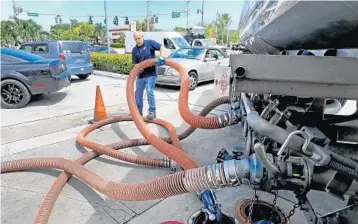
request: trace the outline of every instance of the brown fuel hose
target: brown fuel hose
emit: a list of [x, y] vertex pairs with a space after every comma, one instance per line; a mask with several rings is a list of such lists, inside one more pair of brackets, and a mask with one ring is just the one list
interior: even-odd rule
[[[111, 118], [99, 121], [87, 127], [80, 132], [77, 137], [77, 142], [81, 145], [85, 147], [89, 148], [95, 151], [100, 154], [104, 154], [109, 156], [115, 158], [128, 162], [137, 164], [142, 165], [158, 167], [170, 167], [170, 160], [165, 159], [142, 157], [125, 153], [119, 151], [115, 151], [112, 147], [105, 146], [95, 142], [85, 139], [86, 135], [96, 129], [102, 126], [116, 122], [123, 121], [132, 121], [132, 118], [129, 116], [117, 116]], [[166, 127], [169, 133], [170, 137], [177, 148], [182, 149], [180, 145], [178, 137], [175, 129], [171, 123], [159, 119], [155, 119], [155, 123]]]
[[[135, 102], [134, 89], [134, 83], [137, 76], [140, 72], [143, 69], [150, 66], [153, 66], [155, 62], [155, 59], [150, 59], [135, 65], [131, 71], [127, 80], [126, 95], [128, 106], [134, 122], [141, 133], [146, 140], [154, 147], [161, 152], [167, 156], [172, 159], [182, 167], [185, 169], [190, 169], [199, 167], [199, 165], [188, 155], [185, 152], [166, 142], [156, 135], [148, 128], [138, 110], [137, 106]], [[185, 91], [185, 90], [181, 89], [180, 92]], [[182, 68], [181, 72], [185, 72]], [[190, 81], [186, 78], [187, 82]]]
[[[62, 172], [53, 183], [49, 191], [46, 195], [42, 201], [40, 208], [36, 216], [34, 223], [37, 224], [44, 224], [48, 223], [49, 218], [54, 205], [56, 201], [64, 186], [69, 179], [72, 175], [67, 172]], [[117, 150], [135, 146], [140, 146], [150, 144], [143, 138], [139, 139], [134, 139], [113, 143], [107, 146], [110, 148]], [[221, 97], [211, 102], [206, 106], [202, 110], [199, 114], [199, 116], [205, 116], [209, 114], [212, 110], [221, 105], [225, 104], [230, 103], [230, 97]], [[94, 151], [89, 151], [76, 160], [76, 162], [82, 165], [87, 163], [101, 154]], [[183, 132], [178, 136], [179, 140], [183, 140], [192, 134], [197, 128], [190, 126]], [[105, 120], [110, 120], [114, 122], [124, 120], [122, 117], [116, 117], [119, 118], [115, 121], [111, 118]], [[171, 142], [170, 137], [166, 137], [162, 140], [169, 142]], [[101, 126], [105, 126], [105, 123], [110, 123], [102, 121]], [[156, 123], [155, 120], [146, 120], [151, 123], [151, 122]]]
[[[114, 199], [126, 201], [140, 201], [161, 199], [177, 195], [191, 192], [195, 192], [203, 190], [214, 189], [226, 186], [232, 186], [230, 184], [224, 175], [224, 163], [210, 165], [208, 166], [190, 169], [167, 175], [147, 181], [133, 184], [119, 183], [105, 179], [98, 175], [92, 172], [88, 169], [74, 161], [62, 158], [32, 158], [30, 159], [23, 159], [3, 162], [1, 168], [1, 173], [26, 170], [28, 169], [55, 168], [63, 170], [71, 174], [101, 193]], [[212, 171], [217, 170], [217, 174], [213, 173], [207, 174], [208, 169]]]
[[[180, 114], [184, 121], [190, 125], [196, 128], [207, 129], [217, 129], [225, 127], [222, 121], [220, 121], [220, 117], [205, 117], [199, 116], [195, 114], [190, 110], [188, 102], [189, 88], [190, 87], [189, 78], [187, 71], [179, 64], [170, 59], [166, 59], [165, 64], [175, 69], [179, 72], [181, 79], [181, 84], [179, 98], [178, 102], [179, 110]], [[131, 101], [132, 97], [134, 100], [134, 95], [133, 91], [134, 87], [134, 80], [141, 70], [148, 67], [155, 65], [155, 59], [150, 59], [135, 65], [131, 71], [127, 80], [127, 101], [130, 108], [132, 108], [131, 113], [134, 109], [135, 103]], [[142, 128], [142, 124], [139, 125], [140, 121], [135, 119], [134, 120], [138, 126]], [[147, 130], [143, 129], [144, 133]], [[162, 143], [158, 144], [158, 146], [163, 144]]]
[[[194, 169], [190, 169], [198, 166], [198, 164], [182, 151], [174, 146], [170, 145], [151, 132], [142, 119], [134, 103], [134, 96], [133, 92], [128, 94], [128, 89], [133, 89], [134, 79], [132, 84], [127, 86], [127, 98], [131, 113], [138, 128], [142, 134], [147, 140], [150, 143], [160, 151], [176, 161], [179, 165], [188, 170], [137, 184], [121, 184], [105, 180], [99, 176], [91, 172], [82, 166], [75, 162], [58, 158], [41, 158], [21, 160], [8, 162], [4, 162], [1, 168], [1, 172], [6, 172], [34, 168], [59, 168], [75, 175], [95, 189], [110, 197], [122, 200], [152, 200], [184, 193], [206, 189], [218, 187], [224, 184], [224, 180], [213, 180], [209, 177], [205, 175], [206, 169], [205, 167]], [[193, 126], [196, 127], [213, 128], [216, 122], [212, 122], [207, 126]], [[131, 72], [133, 78], [140, 72], [135, 70]], [[100, 145], [94, 145], [90, 144], [89, 146], [97, 147], [102, 150]], [[210, 121], [210, 119], [205, 120], [199, 119], [205, 121]], [[176, 140], [172, 141], [175, 145]], [[183, 73], [184, 69], [179, 71]], [[181, 67], [178, 65], [177, 70]], [[131, 76], [127, 79], [132, 79]], [[181, 107], [181, 102], [178, 106]], [[186, 79], [188, 86], [188, 79]], [[191, 112], [187, 106], [188, 111]], [[215, 117], [214, 120], [218, 121]], [[218, 166], [221, 167], [220, 163]]]

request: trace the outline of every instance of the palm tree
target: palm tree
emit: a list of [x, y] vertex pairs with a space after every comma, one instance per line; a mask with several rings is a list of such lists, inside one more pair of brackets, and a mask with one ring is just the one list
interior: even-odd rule
[[224, 36], [228, 28], [228, 27], [231, 23], [232, 22], [231, 17], [230, 15], [226, 13], [222, 14], [217, 13], [217, 16], [215, 22], [215, 26], [217, 27], [218, 31], [218, 33], [221, 33], [221, 43], [224, 43]]
[[95, 40], [96, 44], [99, 44], [99, 41], [101, 38], [102, 42], [104, 42], [106, 34], [106, 27], [100, 23], [96, 23], [94, 28], [94, 32]]

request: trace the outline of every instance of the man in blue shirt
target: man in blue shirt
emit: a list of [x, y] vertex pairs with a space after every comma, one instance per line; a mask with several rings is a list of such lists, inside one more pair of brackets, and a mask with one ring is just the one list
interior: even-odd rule
[[[143, 115], [143, 97], [144, 89], [146, 89], [149, 107], [147, 119], [154, 119], [156, 116], [156, 111], [154, 90], [157, 77], [156, 65], [145, 69], [141, 71], [136, 80], [136, 89], [135, 94], [136, 104], [141, 115]], [[155, 51], [161, 50], [160, 51], [161, 58], [164, 54], [164, 47], [159, 43], [153, 40], [144, 40], [142, 32], [134, 32], [134, 38], [136, 45], [132, 50], [132, 60], [133, 64], [136, 64], [146, 60], [155, 58]]]

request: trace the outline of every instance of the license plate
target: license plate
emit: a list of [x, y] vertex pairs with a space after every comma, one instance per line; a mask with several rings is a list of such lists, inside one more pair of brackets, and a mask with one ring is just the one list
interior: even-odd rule
[[76, 62], [82, 61], [82, 59], [80, 58], [76, 58]]

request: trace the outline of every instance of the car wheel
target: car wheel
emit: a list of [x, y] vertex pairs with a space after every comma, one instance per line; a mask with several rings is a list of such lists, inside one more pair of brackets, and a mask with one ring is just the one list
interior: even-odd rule
[[78, 75], [78, 78], [82, 80], [87, 79], [89, 76], [89, 74], [85, 74], [87, 75]]
[[197, 87], [198, 83], [198, 75], [194, 72], [189, 72], [189, 78], [190, 86], [189, 90], [193, 90]]
[[27, 105], [31, 99], [31, 94], [24, 84], [16, 80], [11, 79], [7, 79], [2, 81], [1, 82], [1, 104], [3, 108], [12, 109], [16, 109], [21, 108]]

